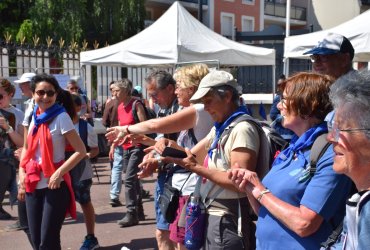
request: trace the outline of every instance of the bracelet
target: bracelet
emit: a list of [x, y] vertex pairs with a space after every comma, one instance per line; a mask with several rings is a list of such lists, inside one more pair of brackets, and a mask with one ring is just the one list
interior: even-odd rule
[[126, 132], [127, 134], [131, 134], [129, 130], [129, 126], [131, 125], [127, 125], [126, 128]]
[[260, 202], [262, 198], [265, 194], [270, 193], [270, 190], [266, 188], [263, 190], [262, 190], [257, 198], [257, 201]]

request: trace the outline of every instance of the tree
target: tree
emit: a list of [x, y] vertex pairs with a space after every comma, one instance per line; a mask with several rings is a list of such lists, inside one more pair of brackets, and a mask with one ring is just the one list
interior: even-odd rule
[[26, 36], [26, 42], [31, 42], [30, 38], [36, 35], [42, 43], [45, 43], [45, 39], [50, 36], [55, 42], [62, 38], [64, 39], [67, 45], [74, 41], [80, 44], [86, 39], [92, 48], [93, 41], [97, 40], [102, 47], [105, 43], [112, 44], [133, 36], [144, 28], [145, 11], [144, 0], [61, 0], [57, 1], [53, 0], [0, 0], [0, 33], [4, 34], [8, 30], [14, 38], [18, 33], [18, 42], [22, 36]]
[[49, 36], [56, 41], [62, 38], [68, 42], [75, 41], [82, 41], [84, 34], [84, 27], [82, 26], [86, 17], [86, 0], [63, 0], [59, 1], [47, 0], [36, 0], [34, 5], [29, 12], [36, 35], [40, 37], [44, 41]]
[[24, 19], [28, 19], [28, 10], [33, 4], [31, 0], [0, 0], [0, 34], [2, 35], [9, 31], [13, 38], [16, 37], [19, 28]]

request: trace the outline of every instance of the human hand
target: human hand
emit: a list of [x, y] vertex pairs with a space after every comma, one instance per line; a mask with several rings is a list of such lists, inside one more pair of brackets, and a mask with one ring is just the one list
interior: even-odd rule
[[162, 154], [164, 149], [167, 147], [171, 147], [175, 144], [177, 143], [169, 139], [165, 138], [160, 138], [156, 143], [154, 146], [154, 150], [160, 154]]
[[114, 157], [114, 146], [111, 146], [109, 152], [108, 157], [109, 155], [109, 160], [112, 161], [113, 161]]
[[21, 148], [19, 148], [14, 151], [14, 156], [18, 159], [16, 160], [20, 160], [21, 155], [23, 148], [22, 146]]
[[48, 182], [48, 188], [51, 189], [56, 189], [60, 188], [61, 180], [62, 182], [62, 177], [59, 171], [57, 170], [56, 170], [49, 179]]
[[119, 126], [115, 126], [117, 127], [112, 127], [107, 129], [107, 132], [105, 136], [109, 142], [113, 143], [114, 145], [118, 145], [124, 138], [126, 134], [124, 130]]
[[17, 199], [21, 201], [24, 201], [25, 199], [25, 193], [26, 195], [25, 188], [25, 174], [20, 171], [19, 172], [19, 181], [18, 190]]
[[137, 144], [148, 145], [146, 144], [149, 138], [149, 137], [145, 136], [147, 135], [141, 134], [129, 134], [125, 136], [121, 142], [121, 144], [126, 143], [130, 143], [134, 145], [135, 146], [139, 145]]
[[20, 186], [19, 184], [18, 188], [17, 199], [20, 201], [25, 201], [25, 197], [26, 193], [25, 188], [24, 186]]
[[145, 154], [146, 153], [143, 158], [143, 162], [148, 159], [153, 158], [155, 158], [155, 155], [158, 153], [154, 150], [154, 146], [151, 146], [144, 149]]
[[180, 166], [193, 172], [193, 169], [197, 167], [198, 163], [196, 159], [189, 149], [185, 147], [185, 151], [187, 155], [187, 157], [183, 158], [165, 157], [163, 159], [164, 162], [169, 163], [174, 163]]
[[9, 125], [7, 120], [4, 118], [6, 117], [0, 116], [0, 127], [5, 130], [9, 129]]
[[252, 192], [255, 190], [261, 190], [265, 189], [259, 178], [255, 172], [245, 169], [241, 169], [237, 163], [236, 163], [232, 169], [228, 170], [228, 175], [229, 179], [233, 182], [234, 186], [240, 190], [240, 191], [245, 192], [245, 191]]
[[153, 173], [158, 167], [158, 160], [154, 158], [149, 158], [145, 160], [144, 159], [142, 163], [138, 166], [140, 170], [137, 175], [139, 179], [145, 178], [151, 176]]

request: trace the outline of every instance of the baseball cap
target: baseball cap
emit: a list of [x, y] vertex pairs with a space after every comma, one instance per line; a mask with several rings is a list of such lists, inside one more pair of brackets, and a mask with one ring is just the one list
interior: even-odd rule
[[21, 84], [19, 83], [31, 82], [31, 79], [35, 76], [37, 75], [34, 73], [24, 73], [20, 78], [20, 79], [14, 81], [14, 83]]
[[207, 74], [201, 81], [197, 90], [193, 96], [191, 97], [190, 102], [195, 103], [200, 102], [200, 99], [204, 97], [212, 88], [213, 87], [215, 87], [227, 85], [232, 87], [236, 89], [238, 89], [238, 85], [232, 74], [229, 73], [225, 71], [214, 70]]
[[328, 34], [323, 40], [319, 42], [319, 44], [310, 50], [306, 51], [304, 55], [308, 54], [317, 55], [327, 55], [339, 53], [349, 53], [351, 57], [351, 61], [353, 59], [354, 55], [354, 49], [350, 41], [345, 37], [339, 34], [332, 33], [328, 33]]
[[138, 85], [133, 88], [140, 94], [142, 94], [142, 87]]

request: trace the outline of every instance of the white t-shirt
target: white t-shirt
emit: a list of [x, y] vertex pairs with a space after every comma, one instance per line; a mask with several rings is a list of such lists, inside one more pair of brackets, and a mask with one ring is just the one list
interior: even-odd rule
[[25, 107], [25, 111], [24, 118], [22, 124], [23, 126], [28, 127], [30, 122], [30, 118], [32, 115], [35, 104], [34, 105], [34, 101], [33, 99], [29, 99], [24, 103], [28, 106]]
[[[212, 127], [214, 122], [208, 112], [204, 111], [204, 104], [194, 104], [193, 106], [196, 111], [196, 123], [193, 129], [196, 138], [198, 142], [204, 138], [209, 132]], [[188, 180], [186, 182], [182, 189], [182, 195], [189, 195], [194, 192], [195, 186], [198, 178], [198, 174], [192, 173]], [[188, 173], [174, 173], [172, 179], [172, 186], [179, 190], [180, 190], [184, 182], [190, 174]]]
[[[52, 137], [53, 151], [53, 163], [57, 163], [65, 159], [65, 148], [66, 144], [65, 141], [64, 134], [74, 129], [74, 126], [71, 119], [67, 113], [63, 112], [56, 117], [51, 123], [50, 121], [49, 127], [50, 133]], [[38, 183], [36, 188], [38, 189], [47, 188], [47, 177], [46, 179], [41, 171], [41, 179]], [[35, 153], [34, 159], [40, 164], [42, 161], [41, 156], [40, 147], [38, 146]], [[33, 117], [32, 119], [28, 133], [32, 132], [34, 124]]]
[[[87, 135], [88, 135], [87, 139], [87, 143], [90, 148], [94, 148], [98, 147], [98, 139], [97, 135], [94, 131], [94, 129], [88, 122], [87, 125]], [[84, 171], [81, 176], [80, 181], [81, 181], [93, 178], [93, 173], [91, 164], [89, 159], [84, 159], [86, 163], [84, 170]], [[80, 135], [79, 130], [79, 123], [77, 123], [73, 125], [78, 134]]]

